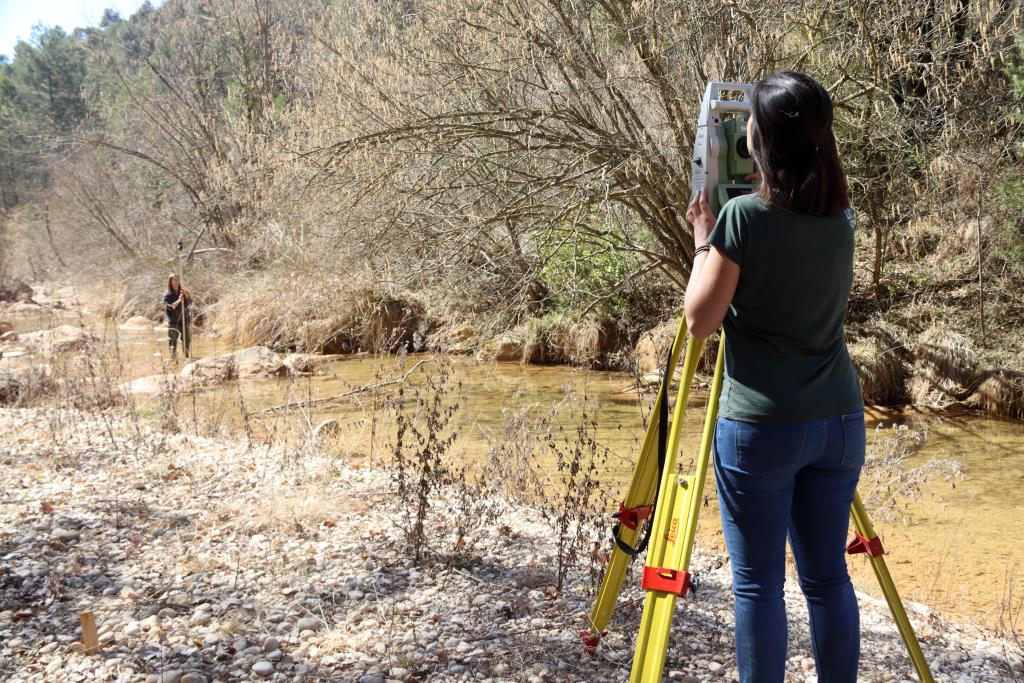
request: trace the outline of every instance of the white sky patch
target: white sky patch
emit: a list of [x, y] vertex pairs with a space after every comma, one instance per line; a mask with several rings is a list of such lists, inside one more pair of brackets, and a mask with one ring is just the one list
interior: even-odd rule
[[[143, 0], [0, 0], [0, 54], [5, 55], [10, 59], [14, 57], [14, 48], [19, 39], [30, 41], [33, 27], [39, 23], [49, 26], [61, 26], [67, 33], [78, 27], [97, 26], [100, 21], [106, 8], [113, 8], [126, 18], [136, 11], [142, 4]], [[160, 3], [156, 1], [152, 4], [157, 7]]]

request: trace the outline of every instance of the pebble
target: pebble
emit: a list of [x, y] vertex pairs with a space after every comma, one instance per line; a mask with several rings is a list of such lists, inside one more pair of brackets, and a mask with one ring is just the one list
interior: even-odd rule
[[213, 615], [209, 612], [204, 611], [193, 614], [191, 621], [192, 625], [197, 626], [204, 626], [209, 624], [213, 620]]
[[[457, 570], [440, 562], [413, 567], [400, 526], [402, 510], [385, 492], [392, 484], [388, 474], [270, 448], [248, 449], [243, 439], [197, 436], [190, 431], [138, 439], [135, 424], [126, 422], [124, 447], [82, 436], [106, 435], [106, 428], [72, 430], [61, 447], [75, 460], [74, 497], [67, 497], [69, 471], [52, 468], [46, 419], [36, 410], [0, 408], [0, 456], [11, 461], [0, 469], [0, 490], [11, 490], [20, 480], [32, 481], [31, 497], [0, 507], [0, 527], [10, 531], [0, 555], [3, 607], [0, 611], [0, 671], [16, 661], [25, 683], [136, 679], [150, 683], [206, 683], [225, 680], [341, 680], [366, 683], [407, 680], [416, 672], [441, 683], [532, 681], [539, 683], [609, 683], [621, 679], [606, 659], [581, 657], [576, 631], [590, 609], [593, 595], [584, 572], [569, 575], [561, 592], [552, 595], [549, 567], [556, 565], [556, 547], [543, 516], [527, 507], [515, 508], [475, 534], [473, 560]], [[699, 547], [693, 560], [707, 589], [678, 612], [674, 630], [689, 636], [671, 641], [672, 681], [732, 681], [739, 677], [733, 663], [728, 562], [715, 552]], [[983, 629], [958, 625], [932, 613], [925, 621], [925, 652], [941, 683], [1002, 683], [1002, 653], [1014, 645]], [[910, 683], [903, 650], [884, 602], [862, 599], [862, 680]], [[46, 593], [58, 586], [64, 605], [95, 604], [104, 657], [86, 657], [69, 649], [79, 636], [76, 619], [59, 618]], [[798, 587], [786, 588], [794, 652], [788, 671], [794, 681], [816, 682]], [[256, 516], [248, 513], [255, 500], [298, 500], [330, 509], [331, 526], [267, 506]], [[612, 628], [603, 647], [611, 659], [628, 650], [635, 634]], [[331, 500], [374, 500], [366, 509], [349, 515]], [[60, 515], [40, 515], [39, 500], [53, 500]], [[621, 600], [634, 602], [643, 592], [628, 581]], [[537, 655], [521, 656], [525, 642], [536, 646]], [[154, 484], [132, 489], [137, 477]]]
[[274, 673], [274, 666], [270, 661], [261, 660], [252, 665], [251, 671], [255, 674], [261, 676], [269, 676]]
[[295, 625], [300, 632], [305, 631], [311, 631], [316, 632], [321, 628], [322, 622], [316, 618], [306, 617], [298, 620]]

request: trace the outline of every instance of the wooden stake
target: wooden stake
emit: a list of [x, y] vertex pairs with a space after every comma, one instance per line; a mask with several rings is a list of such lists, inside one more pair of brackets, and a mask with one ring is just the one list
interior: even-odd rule
[[98, 653], [100, 648], [97, 632], [96, 621], [93, 612], [87, 610], [81, 612], [80, 615], [83, 637], [83, 649], [84, 653], [90, 655]]

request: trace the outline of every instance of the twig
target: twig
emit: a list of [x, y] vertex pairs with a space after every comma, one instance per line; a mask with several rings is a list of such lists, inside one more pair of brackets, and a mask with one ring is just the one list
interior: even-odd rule
[[421, 360], [415, 364], [399, 378], [367, 385], [338, 394], [327, 397], [287, 403], [263, 409], [261, 413], [267, 413], [309, 406], [328, 402], [376, 389], [404, 382], [415, 371], [422, 365], [432, 361], [426, 360]]

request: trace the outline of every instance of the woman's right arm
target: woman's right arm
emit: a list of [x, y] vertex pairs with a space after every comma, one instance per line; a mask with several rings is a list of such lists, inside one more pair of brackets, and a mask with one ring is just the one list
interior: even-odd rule
[[[689, 331], [697, 339], [705, 339], [721, 325], [738, 285], [740, 267], [716, 247], [712, 246], [709, 251], [695, 255], [684, 299], [684, 310]], [[716, 223], [716, 218], [707, 203], [706, 190], [701, 190], [693, 200], [687, 213], [687, 218], [693, 227], [695, 249], [706, 245]]]

